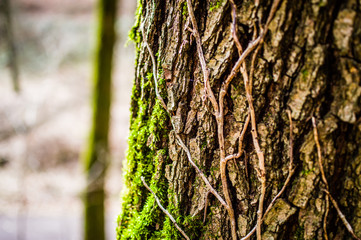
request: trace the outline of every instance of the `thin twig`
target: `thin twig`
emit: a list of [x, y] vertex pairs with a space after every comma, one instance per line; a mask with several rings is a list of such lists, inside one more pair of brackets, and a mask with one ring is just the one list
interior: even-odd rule
[[141, 175], [141, 179], [144, 185], [153, 195], [158, 205], [164, 213], [168, 216], [175, 226], [180, 232], [187, 240], [191, 240], [190, 239], [185, 232], [181, 229], [172, 215], [162, 206], [158, 197], [157, 196], [151, 189], [145, 181], [144, 177], [142, 176]]
[[325, 197], [326, 204], [326, 208], [324, 216], [323, 223], [324, 236], [325, 240], [328, 240], [327, 227], [327, 219], [329, 211], [329, 197], [327, 194]]
[[345, 216], [340, 209], [337, 203], [330, 193], [330, 192], [324, 189], [322, 189], [330, 198], [331, 201], [337, 212], [343, 223], [352, 236], [356, 239], [360, 240], [360, 238], [356, 236], [352, 227], [348, 221], [347, 220]]
[[322, 154], [321, 147], [319, 141], [318, 133], [317, 128], [316, 121], [314, 117], [312, 117], [312, 121], [314, 137], [317, 149], [318, 157], [318, 161], [321, 174], [322, 181], [323, 181], [326, 187], [326, 189], [321, 189], [327, 194], [326, 197], [326, 210], [324, 219], [324, 223], [323, 225], [325, 238], [327, 238], [327, 233], [326, 229], [327, 217], [328, 211], [329, 213], [328, 199], [329, 197], [336, 210], [338, 214], [345, 226], [352, 236], [356, 239], [360, 239], [355, 234], [351, 226], [347, 220], [345, 216], [339, 208], [337, 203], [330, 193], [329, 191], [329, 187], [325, 175], [322, 163]]
[[[261, 35], [254, 40], [249, 43], [246, 49], [239, 58], [232, 69], [230, 75], [228, 75], [227, 79], [222, 83], [222, 87], [223, 89], [227, 89], [230, 83], [236, 75], [241, 65], [244, 61], [247, 56], [252, 52], [259, 43], [261, 39]], [[225, 91], [224, 95], [226, 93]], [[222, 94], [222, 89], [221, 92]]]
[[329, 206], [328, 199], [329, 197], [343, 223], [352, 236], [356, 239], [360, 240], [360, 238], [356, 236], [351, 226], [347, 220], [345, 216], [339, 208], [337, 203], [329, 191], [329, 188], [327, 180], [325, 176], [325, 175], [322, 163], [322, 154], [321, 147], [319, 141], [318, 133], [317, 128], [316, 121], [314, 117], [312, 117], [312, 121], [314, 137], [316, 145], [318, 156], [318, 162], [321, 174], [322, 181], [323, 181], [326, 187], [326, 189], [321, 189], [327, 194], [326, 197], [326, 208], [323, 227], [324, 229], [324, 234], [326, 239], [328, 238], [327, 235], [326, 227], [327, 221], [327, 217], [329, 210]]
[[249, 84], [248, 77], [244, 70], [246, 70], [242, 67], [241, 69], [243, 77], [247, 100], [248, 102], [248, 106], [250, 110], [251, 120], [251, 126], [252, 128], [251, 133], [253, 141], [254, 148], [255, 148], [258, 159], [259, 177], [261, 184], [261, 191], [259, 199], [259, 204], [257, 214], [258, 215], [257, 222], [257, 240], [261, 240], [261, 224], [262, 220], [263, 210], [264, 199], [266, 191], [266, 172], [264, 158], [264, 154], [261, 149], [258, 140], [258, 135], [257, 130], [255, 110], [254, 109], [252, 96], [250, 90]]
[[[252, 85], [251, 87], [252, 80], [249, 80], [246, 65], [244, 61], [247, 56], [258, 46], [258, 50], [260, 46], [259, 44], [263, 42], [265, 36], [268, 30], [269, 23], [271, 22], [278, 6], [280, 0], [277, 0], [273, 2], [270, 13], [265, 26], [261, 33], [259, 37], [258, 37], [249, 44], [244, 52], [240, 43], [237, 36], [236, 27], [236, 7], [235, 3], [231, 0], [232, 12], [232, 35], [239, 53], [240, 57], [235, 65], [232, 70], [231, 73], [222, 85], [222, 88], [220, 92], [220, 112], [223, 114], [221, 104], [223, 104], [223, 98], [227, 91], [229, 84], [236, 74], [237, 70], [240, 68], [244, 81], [246, 92], [251, 118], [252, 134], [253, 142], [259, 161], [258, 166], [260, 170], [257, 170], [260, 179], [261, 185], [261, 191], [259, 199], [259, 204], [257, 214], [257, 239], [261, 240], [261, 226], [262, 220], [264, 199], [266, 191], [266, 173], [264, 161], [264, 155], [260, 148], [258, 140], [258, 136], [256, 126], [256, 120], [252, 97]], [[251, 68], [251, 72], [253, 75], [254, 64], [254, 60]], [[257, 49], [256, 55], [258, 51]]]
[[[258, 44], [263, 43], [263, 41], [268, 31], [268, 27], [270, 23], [273, 18], [278, 6], [280, 2], [280, 0], [275, 0], [272, 5], [267, 21], [264, 27], [259, 36], [250, 42], [245, 50], [241, 55], [232, 69], [231, 74], [230, 74], [222, 85], [225, 85], [223, 89], [227, 89], [229, 84], [235, 76], [245, 59], [258, 45]], [[240, 46], [239, 41], [237, 42], [236, 40], [236, 46], [238, 47]], [[236, 27], [232, 27], [234, 28], [234, 33], [236, 33], [235, 28]], [[235, 21], [232, 22], [235, 23]]]

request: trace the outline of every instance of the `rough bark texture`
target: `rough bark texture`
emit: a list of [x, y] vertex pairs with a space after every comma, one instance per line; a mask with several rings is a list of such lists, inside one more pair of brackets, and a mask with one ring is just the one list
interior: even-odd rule
[[[291, 109], [294, 126], [294, 158], [296, 170], [289, 186], [266, 217], [262, 226], [263, 239], [323, 239], [323, 217], [326, 212], [324, 186], [321, 178], [311, 120], [312, 115], [316, 118], [323, 158], [323, 164], [330, 191], [354, 229], [357, 236], [361, 236], [361, 148], [359, 144], [361, 140], [360, 102], [361, 90], [361, 2], [356, 0], [334, 1], [291, 1], [283, 0], [278, 8], [256, 61], [253, 95], [260, 144], [265, 156], [267, 185], [265, 208], [281, 188], [288, 174], [289, 152], [289, 121], [285, 110]], [[220, 194], [222, 190], [219, 168], [219, 154], [216, 122], [209, 99], [204, 100], [203, 78], [194, 40], [187, 28], [188, 15], [186, 1], [140, 1], [137, 16], [137, 22], [131, 33], [137, 47], [136, 73], [132, 101], [131, 130], [125, 177], [126, 189], [123, 195], [122, 211], [118, 220], [118, 239], [181, 239], [181, 235], [158, 207], [152, 195], [143, 185], [139, 177], [143, 176], [168, 210], [191, 239], [231, 239], [230, 224], [226, 210], [213, 196], [209, 195], [206, 221], [202, 224], [207, 192], [206, 186], [189, 162], [185, 153], [176, 141], [175, 133], [179, 134], [190, 150], [193, 159]], [[231, 32], [231, 11], [229, 2], [225, 0], [215, 1], [194, 1], [195, 11], [213, 91], [218, 95], [221, 84], [229, 74], [238, 56]], [[239, 159], [228, 162], [227, 173], [237, 224], [238, 238], [244, 237], [256, 224], [260, 185], [256, 169], [258, 161], [249, 130], [243, 143], [246, 153]], [[248, 106], [241, 74], [237, 74], [230, 87], [225, 100], [225, 124], [224, 129], [226, 154], [237, 153], [238, 139], [246, 118]], [[237, 24], [238, 36], [244, 49], [251, 40], [254, 31], [252, 19], [256, 16], [264, 24], [273, 1], [260, 1], [259, 9], [255, 8], [254, 1], [238, 1], [237, 6]], [[331, 205], [327, 225], [329, 239], [352, 239], [339, 218], [335, 209]], [[145, 45], [145, 40], [151, 47], [157, 59], [160, 92], [166, 102], [170, 118], [156, 99], [150, 54]], [[143, 22], [146, 39], [141, 38], [140, 27]]]

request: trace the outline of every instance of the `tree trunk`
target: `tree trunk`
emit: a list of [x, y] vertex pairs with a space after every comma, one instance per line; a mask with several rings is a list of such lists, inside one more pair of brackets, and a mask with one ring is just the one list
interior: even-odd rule
[[0, 8], [2, 15], [3, 13], [4, 21], [4, 26], [5, 38], [7, 43], [8, 51], [8, 63], [10, 71], [11, 79], [12, 77], [14, 91], [18, 92], [20, 91], [19, 78], [19, 67], [17, 55], [17, 50], [15, 38], [13, 28], [13, 10], [11, 4], [12, 4], [10, 0], [1, 0], [0, 3]]
[[94, 61], [94, 66], [93, 105], [93, 114], [91, 134], [90, 133], [87, 155], [85, 156], [86, 188], [84, 203], [85, 210], [84, 223], [84, 240], [104, 240], [105, 236], [104, 201], [105, 198], [104, 185], [106, 170], [109, 163], [109, 156], [108, 137], [110, 117], [111, 93], [113, 51], [115, 40], [115, 28], [117, 0], [98, 0], [98, 25], [96, 53]]
[[[284, 185], [290, 171], [291, 151], [292, 146], [294, 173], [290, 182], [264, 218], [259, 233], [263, 239], [335, 239], [348, 239], [352, 238], [326, 192], [328, 190], [357, 236], [361, 236], [361, 148], [359, 144], [361, 140], [360, 102], [361, 90], [361, 2], [356, 0], [336, 1], [281, 1], [271, 22], [266, 21], [272, 14], [272, 1], [250, 1], [236, 2], [236, 23], [237, 35], [244, 50], [268, 27], [265, 37], [246, 59], [245, 64], [240, 66], [250, 78], [256, 126], [248, 127], [243, 143], [244, 155], [227, 162], [226, 182], [222, 181], [222, 159], [238, 152], [238, 140], [247, 119], [251, 99], [247, 99], [244, 75], [238, 69], [225, 94], [223, 128], [219, 123], [219, 111], [214, 106], [221, 106], [220, 102], [212, 104], [210, 91], [205, 86], [205, 72], [202, 68], [197, 45], [197, 36], [187, 1], [140, 1], [137, 13], [137, 21], [130, 34], [137, 47], [136, 72], [132, 98], [130, 136], [125, 171], [125, 188], [123, 195], [122, 211], [118, 219], [118, 239], [179, 239], [183, 238], [168, 216], [158, 207], [153, 194], [148, 191], [141, 180], [142, 176], [163, 205], [191, 239], [232, 239], [232, 218], [226, 206], [232, 206], [235, 217], [237, 239], [242, 238], [254, 228], [258, 220], [257, 212], [265, 213], [268, 206]], [[217, 102], [225, 83], [240, 56], [232, 34], [232, 3], [225, 0], [209, 1], [192, 1], [212, 91]], [[185, 149], [177, 138], [181, 139], [189, 150], [192, 159], [224, 200], [230, 194], [231, 204], [222, 204], [214, 194], [208, 194], [210, 189], [187, 157]], [[259, 203], [262, 198], [262, 168], [260, 158], [261, 151], [264, 154], [266, 184], [263, 204]], [[290, 110], [293, 123], [293, 144], [290, 145], [290, 122], [286, 110]], [[322, 159], [318, 156], [316, 139], [318, 135]], [[152, 54], [156, 60], [156, 71], [153, 71]], [[254, 74], [251, 73], [253, 55], [255, 60]], [[316, 128], [312, 124], [312, 116], [316, 119]], [[261, 150], [255, 150], [257, 140]], [[166, 104], [166, 110], [162, 106], [162, 98]], [[220, 142], [220, 135], [224, 136], [224, 143]], [[256, 239], [255, 233], [250, 239]]]

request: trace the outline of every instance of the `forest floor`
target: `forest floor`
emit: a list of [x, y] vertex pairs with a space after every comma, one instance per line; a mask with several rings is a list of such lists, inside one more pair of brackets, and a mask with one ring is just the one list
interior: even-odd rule
[[[7, 61], [7, 47], [0, 41], [0, 216], [0, 238], [5, 240], [82, 239], [82, 194], [85, 182], [80, 158], [85, 146], [90, 126], [91, 114], [91, 93], [92, 58], [94, 48], [96, 27], [94, 11], [95, 0], [78, 0], [75, 5], [73, 0], [15, 0], [14, 5], [14, 28], [19, 56], [21, 93], [17, 94], [13, 92]], [[132, 44], [124, 49], [128, 31], [132, 24], [136, 1], [123, 1], [117, 26], [119, 39], [115, 54], [111, 135], [112, 164], [109, 168], [106, 184], [107, 195], [106, 208], [108, 239], [115, 239], [115, 220], [120, 208], [119, 195], [122, 183], [121, 166], [125, 154], [129, 123], [129, 106], [134, 68], [134, 50]]]

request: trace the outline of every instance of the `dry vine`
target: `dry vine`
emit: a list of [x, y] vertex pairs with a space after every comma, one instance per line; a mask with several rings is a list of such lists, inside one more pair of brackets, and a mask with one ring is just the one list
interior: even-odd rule
[[[196, 39], [197, 51], [203, 74], [205, 91], [213, 106], [217, 124], [219, 149], [220, 149], [220, 170], [223, 191], [227, 204], [226, 208], [230, 217], [232, 232], [232, 239], [237, 240], [236, 224], [232, 202], [229, 193], [229, 188], [227, 180], [226, 171], [227, 160], [233, 158], [225, 156], [224, 133], [223, 134], [224, 124], [224, 98], [227, 92], [229, 85], [235, 76], [240, 68], [244, 79], [251, 120], [253, 141], [259, 161], [260, 179], [261, 185], [261, 193], [259, 201], [257, 227], [257, 239], [261, 239], [261, 224], [263, 212], [263, 205], [266, 188], [266, 174], [264, 164], [264, 155], [259, 146], [256, 127], [256, 121], [248, 77], [245, 63], [244, 61], [249, 54], [262, 42], [267, 32], [269, 23], [273, 18], [280, 0], [274, 1], [268, 18], [266, 24], [261, 33], [256, 39], [250, 42], [244, 52], [236, 36], [235, 25], [235, 4], [231, 1], [232, 6], [233, 24], [233, 34], [240, 56], [227, 79], [223, 82], [220, 90], [218, 104], [209, 82], [209, 71], [207, 68], [201, 42], [200, 35], [198, 31], [197, 23], [195, 18], [191, 0], [187, 0], [187, 6], [193, 29], [191, 31]], [[248, 122], [243, 128], [247, 128]]]
[[[186, 153], [188, 159], [191, 164], [196, 170], [197, 172], [205, 183], [209, 190], [219, 201], [223, 206], [227, 208], [227, 204], [214, 188], [212, 186], [209, 182], [207, 178], [204, 174], [193, 161], [189, 150], [187, 146], [184, 143], [180, 136], [174, 131], [175, 134], [177, 139], [178, 143]], [[141, 24], [140, 31], [142, 32], [143, 40], [144, 43], [147, 48], [148, 51], [152, 61], [153, 67], [153, 75], [155, 83], [155, 89], [156, 95], [158, 100], [170, 117], [172, 115], [171, 114], [168, 110], [165, 104], [164, 100], [159, 93], [159, 91], [157, 81], [157, 67], [155, 59], [153, 52], [148, 43], [144, 32], [144, 25], [145, 21]], [[166, 214], [169, 216], [177, 228], [179, 230], [183, 233], [180, 229], [178, 225], [173, 221], [171, 216], [168, 211]], [[158, 203], [164, 212], [165, 209]], [[172, 126], [174, 130], [175, 128], [172, 122]], [[144, 185], [146, 185], [147, 184], [143, 181]], [[152, 192], [155, 197], [157, 196]], [[148, 187], [147, 189], [151, 191]]]
[[[280, 191], [274, 198], [263, 215], [263, 207], [266, 188], [266, 173], [264, 161], [264, 155], [259, 146], [256, 125], [256, 119], [252, 96], [252, 80], [253, 76], [255, 59], [257, 55], [268, 29], [269, 24], [273, 18], [280, 1], [281, 0], [275, 0], [272, 5], [268, 18], [265, 25], [262, 29], [260, 35], [256, 38], [256, 29], [253, 39], [244, 51], [237, 37], [236, 30], [236, 7], [233, 1], [231, 0], [232, 12], [232, 34], [240, 56], [233, 68], [230, 74], [222, 84], [219, 95], [218, 102], [211, 88], [209, 80], [209, 73], [203, 52], [201, 39], [198, 30], [197, 24], [192, 5], [191, 0], [187, 0], [188, 11], [192, 26], [192, 30], [187, 27], [192, 33], [196, 42], [197, 51], [203, 75], [205, 92], [211, 102], [217, 122], [218, 138], [220, 153], [220, 167], [222, 186], [225, 201], [220, 195], [211, 185], [204, 174], [193, 161], [189, 150], [179, 135], [175, 132], [176, 138], [178, 143], [186, 153], [188, 159], [208, 188], [206, 200], [210, 191], [226, 209], [230, 218], [232, 235], [232, 240], [237, 240], [236, 224], [226, 173], [226, 167], [229, 160], [241, 157], [242, 153], [243, 140], [250, 121], [252, 127], [251, 131], [253, 142], [259, 161], [257, 172], [258, 172], [261, 184], [261, 192], [259, 202], [257, 224], [246, 237], [241, 239], [248, 239], [257, 229], [257, 239], [261, 240], [261, 225], [265, 215], [269, 212], [277, 198], [283, 193], [290, 180], [291, 177], [294, 172], [292, 146], [293, 142], [292, 131], [292, 120], [290, 117], [290, 159], [289, 174], [283, 187]], [[241, 71], [244, 81], [249, 109], [247, 117], [239, 138], [238, 147], [238, 153], [232, 155], [226, 156], [224, 140], [224, 99], [231, 82], [239, 70]], [[160, 96], [157, 81], [157, 67], [154, 55], [146, 39], [144, 31], [144, 21], [140, 27], [142, 34], [144, 43], [149, 53], [152, 63], [153, 75], [155, 83], [155, 89], [157, 98], [164, 109], [171, 116], [162, 97]], [[185, 234], [172, 219], [174, 219], [160, 204], [158, 199], [142, 178], [144, 184], [147, 188], [155, 197], [159, 206], [170, 218], [180, 232], [187, 238]], [[248, 76], [247, 67], [244, 60], [254, 51], [251, 62], [250, 77]], [[205, 217], [207, 205], [205, 208]], [[173, 130], [174, 126], [172, 122]]]
[[[317, 129], [316, 122], [314, 117], [312, 117], [312, 122], [313, 128], [314, 138], [316, 145], [318, 158], [318, 162], [321, 174], [321, 176], [322, 180], [325, 185], [327, 191], [329, 191], [329, 188], [327, 180], [325, 176], [325, 175], [322, 162], [322, 156], [321, 149], [319, 141]], [[326, 199], [326, 210], [324, 216], [323, 224], [324, 238], [327, 240], [328, 240], [327, 227], [327, 218], [329, 210], [329, 197], [326, 193], [325, 201]]]
[[[272, 200], [268, 207], [267, 208], [261, 220], [261, 224], [265, 217], [269, 212], [272, 208], [275, 202], [282, 194], [285, 190], [293, 175], [295, 171], [295, 169], [293, 165], [293, 144], [294, 140], [293, 135], [293, 124], [292, 120], [291, 113], [288, 109], [287, 112], [290, 123], [290, 127], [289, 146], [289, 157], [290, 159], [288, 171], [288, 175], [282, 188], [281, 189]], [[256, 231], [258, 223], [257, 224], [245, 237], [244, 237], [240, 240], [246, 240], [250, 238]]]
[[312, 117], [312, 122], [313, 128], [314, 138], [316, 145], [318, 158], [318, 162], [321, 174], [322, 181], [324, 182], [326, 189], [322, 189], [326, 194], [326, 209], [324, 217], [323, 227], [324, 231], [324, 235], [325, 239], [328, 239], [327, 232], [327, 218], [329, 210], [329, 199], [330, 197], [331, 201], [335, 208], [338, 214], [346, 228], [354, 238], [360, 240], [356, 235], [353, 230], [353, 229], [340, 209], [337, 203], [332, 196], [329, 191], [329, 188], [327, 180], [325, 174], [322, 162], [322, 154], [321, 147], [319, 141], [318, 133], [317, 128], [316, 121], [314, 117]]
[[[240, 70], [243, 78], [245, 87], [249, 110], [251, 118], [251, 131], [253, 142], [257, 155], [259, 161], [258, 166], [259, 170], [257, 170], [261, 184], [261, 191], [259, 199], [259, 204], [257, 214], [257, 239], [261, 240], [261, 226], [263, 215], [263, 211], [264, 199], [266, 191], [266, 172], [264, 160], [264, 155], [259, 145], [257, 131], [255, 110], [254, 109], [252, 95], [252, 81], [249, 77], [246, 64], [244, 60], [242, 61], [238, 60], [240, 66]], [[235, 3], [231, 0], [232, 14], [232, 35], [240, 56], [240, 60], [244, 55], [244, 58], [249, 55], [244, 53], [250, 53], [256, 48], [252, 58], [252, 63], [250, 71], [252, 79], [254, 68], [254, 60], [260, 48], [266, 34], [268, 30], [268, 26], [271, 21], [272, 20], [277, 8], [280, 1], [278, 0], [274, 1], [272, 5], [270, 13], [265, 26], [258, 37], [250, 43], [244, 52], [242, 47], [237, 36], [236, 25], [236, 7]], [[228, 87], [236, 72], [232, 70], [232, 74], [227, 78], [223, 86], [225, 91], [221, 92], [220, 97], [220, 102], [224, 100], [221, 97], [224, 97]], [[246, 124], [244, 128], [247, 128]]]
[[[178, 143], [186, 154], [189, 162], [193, 166], [208, 188], [205, 198], [204, 221], [205, 221], [209, 193], [212, 193], [217, 199], [226, 209], [230, 218], [232, 239], [237, 240], [236, 226], [236, 222], [229, 189], [226, 171], [227, 163], [230, 160], [240, 158], [243, 152], [243, 142], [249, 123], [251, 123], [251, 132], [253, 143], [258, 159], [258, 167], [256, 168], [261, 186], [257, 215], [257, 221], [256, 225], [242, 240], [249, 239], [256, 231], [258, 240], [261, 240], [261, 228], [263, 220], [272, 208], [275, 202], [283, 193], [288, 185], [295, 171], [293, 164], [293, 125], [290, 111], [287, 111], [290, 124], [289, 149], [289, 156], [290, 160], [288, 170], [288, 175], [284, 184], [281, 189], [272, 200], [265, 211], [263, 212], [266, 189], [266, 173], [264, 155], [260, 147], [258, 140], [256, 115], [253, 103], [252, 93], [254, 72], [257, 55], [261, 47], [268, 30], [269, 25], [273, 18], [281, 0], [275, 0], [272, 5], [271, 9], [266, 22], [264, 26], [259, 26], [260, 32], [257, 37], [257, 28], [254, 23], [254, 31], [253, 38], [244, 51], [237, 36], [236, 19], [236, 5], [233, 0], [230, 0], [232, 17], [232, 37], [239, 53], [239, 57], [228, 76], [222, 84], [219, 93], [219, 99], [217, 100], [210, 84], [209, 77], [210, 73], [203, 53], [202, 43], [197, 24], [191, 0], [187, 0], [187, 5], [189, 16], [185, 28], [191, 31], [196, 43], [197, 53], [200, 63], [203, 77], [205, 93], [212, 105], [217, 124], [218, 139], [220, 154], [220, 171], [224, 200], [210, 183], [205, 175], [198, 167], [192, 159], [190, 151], [178, 133], [174, 132]], [[242, 129], [238, 142], [238, 153], [226, 156], [225, 146], [224, 125], [224, 100], [231, 82], [236, 76], [239, 70], [243, 79], [248, 105], [248, 114]], [[314, 138], [316, 143], [318, 158], [318, 162], [321, 174], [321, 177], [326, 189], [322, 189], [326, 194], [326, 209], [323, 224], [324, 236], [327, 240], [327, 218], [329, 210], [329, 199], [330, 199], [343, 223], [354, 238], [359, 239], [355, 234], [352, 228], [339, 208], [337, 203], [329, 192], [329, 188], [322, 164], [322, 156], [315, 119], [312, 119]], [[172, 116], [158, 90], [158, 81], [157, 76], [158, 72], [155, 57], [147, 41], [144, 31], [144, 26], [145, 20], [140, 26], [140, 30], [143, 38], [143, 42], [147, 49], [151, 58], [156, 97], [169, 116]], [[185, 232], [178, 226], [174, 218], [160, 203], [159, 199], [146, 183], [142, 176], [143, 184], [153, 195], [162, 211], [169, 217], [175, 226], [187, 240], [189, 238]], [[245, 59], [252, 53], [249, 71], [248, 71]], [[255, 6], [258, 10], [258, 0], [255, 0]], [[175, 128], [172, 121], [173, 131]], [[190, 29], [189, 24], [193, 27]]]

